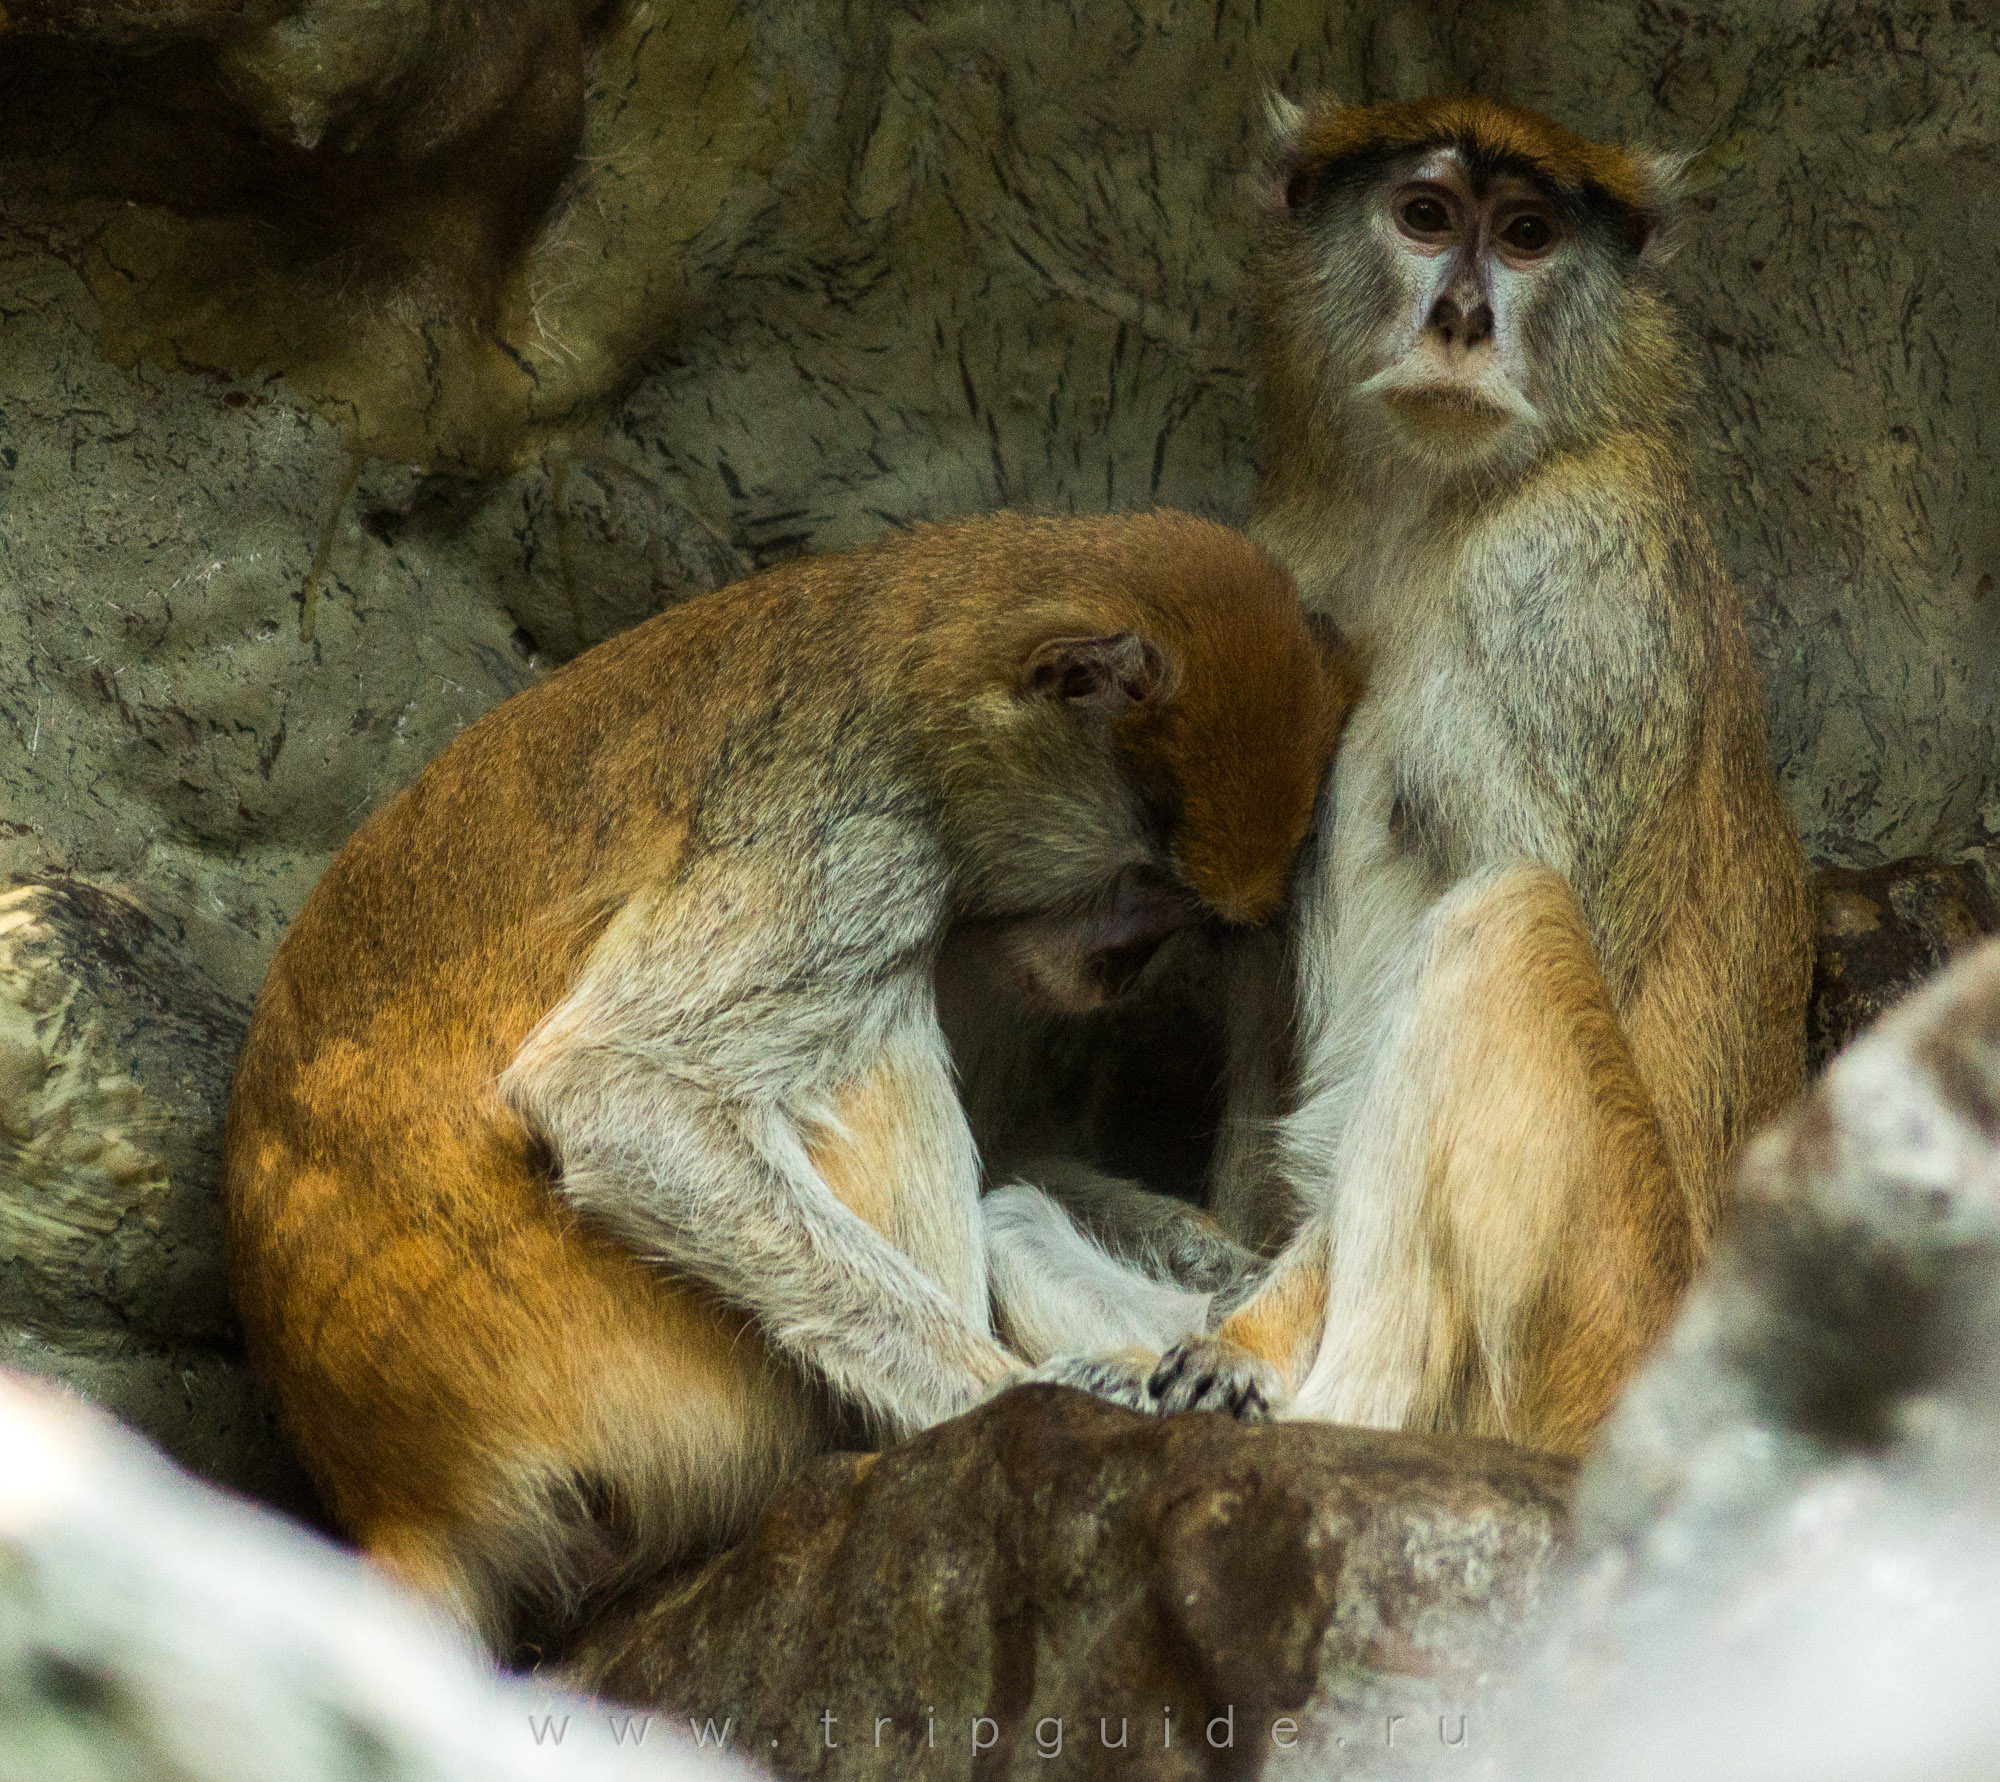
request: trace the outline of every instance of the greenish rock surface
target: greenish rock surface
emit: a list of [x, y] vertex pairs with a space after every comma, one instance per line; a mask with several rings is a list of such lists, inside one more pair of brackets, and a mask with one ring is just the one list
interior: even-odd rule
[[127, 900], [58, 876], [0, 884], [0, 1366], [57, 1379], [118, 1410], [190, 1467], [298, 1510], [311, 1511], [311, 1493], [277, 1430], [271, 1408], [245, 1366], [224, 1276], [217, 1187], [222, 1109], [248, 1012], [184, 959], [179, 936]]
[[1707, 508], [1748, 603], [1782, 776], [1813, 853], [1843, 866], [1983, 848], [2000, 821], [1997, 382], [2000, 23], [1952, 0], [1661, 8], [1635, 0], [1394, 4], [933, 5], [536, 0], [476, 12], [436, 0], [193, 0], [167, 5], [11, 0], [0, 21], [0, 771], [8, 818], [0, 867], [81, 871], [181, 916], [225, 990], [249, 994], [284, 923], [342, 838], [461, 726], [555, 661], [675, 599], [796, 551], [843, 546], [897, 523], [1010, 503], [1067, 510], [1173, 503], [1241, 520], [1253, 496], [1243, 259], [1263, 90], [1332, 88], [1357, 101], [1468, 86], [1543, 108], [1580, 130], [1696, 151], [1691, 227], [1674, 275], [1712, 392], [1697, 444]]

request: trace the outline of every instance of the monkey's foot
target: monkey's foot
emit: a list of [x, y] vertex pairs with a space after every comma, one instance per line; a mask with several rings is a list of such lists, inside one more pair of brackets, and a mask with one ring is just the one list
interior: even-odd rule
[[1147, 1408], [1163, 1416], [1191, 1410], [1217, 1411], [1246, 1421], [1264, 1420], [1290, 1396], [1279, 1371], [1239, 1345], [1217, 1336], [1196, 1336], [1184, 1339], [1168, 1350], [1146, 1380]]
[[1088, 1355], [1058, 1356], [1008, 1377], [1002, 1387], [1035, 1383], [1052, 1384], [1070, 1387], [1144, 1413], [1158, 1409], [1148, 1394], [1148, 1382], [1159, 1358], [1149, 1350], [1134, 1347]]

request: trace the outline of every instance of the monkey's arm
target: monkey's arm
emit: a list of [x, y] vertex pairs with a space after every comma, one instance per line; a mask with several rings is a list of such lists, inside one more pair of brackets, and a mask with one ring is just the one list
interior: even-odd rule
[[1558, 491], [1519, 504], [1492, 526], [1465, 574], [1480, 596], [1471, 603], [1471, 670], [1492, 706], [1491, 749], [1455, 760], [1450, 805], [1470, 842], [1452, 878], [1527, 858], [1568, 878], [1593, 922], [1628, 849], [1692, 773], [1718, 646], [1711, 601], [1689, 599], [1688, 584], [1721, 575], [1696, 516], [1661, 489], [1634, 482], [1611, 514], [1600, 511], [1588, 477], [1548, 478]]
[[1041, 1192], [1109, 1256], [1139, 1271], [1147, 1282], [1196, 1296], [1230, 1295], [1264, 1266], [1256, 1254], [1234, 1240], [1210, 1214], [1175, 1197], [1100, 1170], [1076, 1157], [1051, 1156], [1028, 1159], [1008, 1172], [1020, 1181], [988, 1196], [990, 1231], [994, 1219], [990, 1207], [997, 1195]]
[[854, 831], [818, 877], [719, 850], [668, 892], [632, 900], [606, 929], [567, 996], [536, 1028], [500, 1081], [502, 1095], [553, 1148], [559, 1194], [639, 1254], [703, 1280], [757, 1317], [770, 1340], [901, 1432], [962, 1411], [1019, 1365], [991, 1336], [975, 1157], [931, 1005], [924, 941], [939, 900], [926, 856], [886, 820]]
[[[938, 1271], [978, 1282], [969, 1306], [838, 1194], [815, 1162], [810, 1130], [786, 1100], [730, 1096], [670, 1071], [636, 1067], [587, 1042], [526, 1052], [508, 1073], [507, 1094], [547, 1137], [559, 1160], [561, 1197], [643, 1256], [701, 1279], [755, 1316], [773, 1345], [824, 1374], [842, 1397], [865, 1406], [899, 1434], [922, 1428], [967, 1408], [1019, 1366], [984, 1327], [985, 1286], [978, 1245], [975, 1162], [941, 1067], [900, 1036], [872, 1070], [907, 1122], [893, 1134], [871, 1134], [869, 1163], [880, 1169], [878, 1203], [867, 1207], [894, 1227], [912, 1217]], [[921, 1173], [930, 1176], [930, 1207], [895, 1206], [891, 1191]]]
[[[982, 1203], [990, 1253], [996, 1314], [1009, 1343], [1039, 1365], [1029, 1377], [1069, 1384], [1156, 1414], [1209, 1409], [1248, 1419], [1260, 1418], [1288, 1394], [1277, 1372], [1251, 1354], [1200, 1335], [1219, 1305], [1251, 1294], [1260, 1264], [1186, 1208], [1239, 1263], [1227, 1295], [1182, 1289], [1109, 1250], [1049, 1193], [1020, 1182], [989, 1192]], [[1128, 1233], [1143, 1251], [1168, 1241], [1158, 1222], [1161, 1197], [1073, 1164], [1063, 1165], [1072, 1187], [1088, 1176], [1102, 1218], [1108, 1205], [1138, 1215]]]
[[1159, 1352], [1206, 1325], [1212, 1294], [1177, 1287], [1109, 1251], [1050, 1194], [1026, 1183], [1012, 1183], [989, 1192], [982, 1201], [996, 1316], [1008, 1345], [1034, 1363], [1088, 1351], [1128, 1347], [1147, 1351], [1146, 1373]]

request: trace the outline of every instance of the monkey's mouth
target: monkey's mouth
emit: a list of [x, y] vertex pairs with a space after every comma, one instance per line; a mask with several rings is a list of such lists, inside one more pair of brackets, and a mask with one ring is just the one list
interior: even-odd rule
[[1483, 390], [1456, 382], [1398, 388], [1385, 393], [1386, 401], [1406, 419], [1422, 427], [1482, 428], [1500, 425], [1514, 418], [1513, 412], [1493, 401]]
[[1498, 362], [1485, 353], [1472, 363], [1443, 361], [1435, 356], [1412, 351], [1358, 384], [1356, 395], [1380, 399], [1397, 421], [1414, 433], [1437, 439], [1488, 434], [1512, 423], [1538, 424], [1538, 412]]
[[1062, 1012], [1083, 1012], [1102, 1005], [1127, 990], [1169, 937], [1201, 920], [1201, 908], [1194, 898], [1166, 874], [1138, 866], [1121, 871], [1103, 896], [1082, 911], [1025, 920], [1013, 928], [1008, 946], [1031, 1001]]
[[1088, 955], [1092, 972], [1107, 999], [1122, 993], [1147, 965], [1169, 937], [1198, 920], [1201, 911], [1185, 892], [1165, 876], [1130, 868], [1119, 876], [1111, 895], [1093, 922], [1094, 945]]

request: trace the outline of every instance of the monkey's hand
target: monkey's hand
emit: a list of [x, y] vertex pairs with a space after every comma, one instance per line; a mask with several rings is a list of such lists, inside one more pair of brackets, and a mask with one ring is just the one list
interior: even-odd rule
[[1215, 1335], [1194, 1335], [1169, 1347], [1146, 1379], [1147, 1409], [1164, 1416], [1191, 1410], [1218, 1411], [1245, 1421], [1265, 1420], [1291, 1396], [1278, 1370], [1239, 1344]]
[[1001, 1387], [1039, 1382], [1068, 1386], [1146, 1414], [1167, 1415], [1190, 1410], [1215, 1411], [1247, 1421], [1263, 1420], [1287, 1394], [1276, 1371], [1240, 1346], [1214, 1337], [1193, 1337], [1175, 1345], [1162, 1358], [1137, 1347], [1086, 1355], [1057, 1357], [1007, 1377]]
[[996, 1391], [1027, 1384], [1052, 1384], [1073, 1388], [1144, 1413], [1157, 1409], [1147, 1395], [1147, 1382], [1159, 1358], [1154, 1352], [1137, 1346], [1087, 1355], [1062, 1355], [1022, 1369], [999, 1381]]

